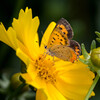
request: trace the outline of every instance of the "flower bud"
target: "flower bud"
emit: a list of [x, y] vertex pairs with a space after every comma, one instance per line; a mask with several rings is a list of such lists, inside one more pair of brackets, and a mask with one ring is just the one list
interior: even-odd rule
[[98, 68], [100, 68], [100, 47], [97, 48], [92, 50], [91, 55], [91, 61], [94, 66]]
[[[19, 87], [22, 83], [19, 78], [20, 78], [20, 73], [18, 73], [14, 74], [11, 78], [11, 86], [14, 90]], [[24, 92], [28, 90], [29, 88], [28, 84], [27, 86], [26, 84], [21, 91], [22, 92]]]

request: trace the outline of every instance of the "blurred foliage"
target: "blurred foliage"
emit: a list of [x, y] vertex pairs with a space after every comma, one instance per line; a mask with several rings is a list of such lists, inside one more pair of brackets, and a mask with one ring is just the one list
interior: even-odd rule
[[[50, 22], [53, 21], [57, 22], [61, 17], [63, 17], [68, 20], [72, 27], [74, 32], [74, 37], [73, 39], [77, 40], [80, 44], [82, 43], [86, 44], [85, 45], [88, 52], [90, 49], [90, 45], [92, 40], [96, 38], [96, 36], [94, 33], [95, 31], [99, 31], [100, 33], [100, 0], [0, 0], [2, 1], [0, 4], [0, 21], [5, 25], [6, 29], [10, 26], [13, 20], [13, 18], [18, 18], [18, 14], [20, 9], [25, 9], [27, 5], [30, 8], [32, 8], [33, 17], [35, 16], [39, 16], [40, 22], [39, 31], [38, 31], [40, 39], [41, 39], [42, 35], [41, 31], [43, 31], [44, 32]], [[16, 57], [15, 52], [14, 50], [13, 50], [5, 44], [1, 42], [0, 43], [0, 78], [2, 74], [3, 73], [7, 73], [9, 77], [16, 72], [20, 72], [20, 60]], [[98, 83], [94, 90], [96, 94], [96, 96], [91, 98], [90, 100], [100, 100], [100, 94], [99, 96], [100, 88], [100, 82], [98, 82]], [[0, 98], [4, 96], [0, 95]], [[98, 47], [98, 42], [97, 45]]]

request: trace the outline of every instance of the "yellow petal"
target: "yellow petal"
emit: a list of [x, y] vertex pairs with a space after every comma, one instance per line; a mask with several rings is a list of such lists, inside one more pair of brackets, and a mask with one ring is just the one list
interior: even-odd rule
[[73, 63], [69, 62], [69, 61], [58, 60], [56, 61], [55, 62], [56, 71], [57, 69], [58, 71], [67, 69], [69, 66], [73, 66]]
[[28, 84], [38, 89], [41, 89], [41, 85], [40, 84], [38, 85], [37, 81], [33, 80], [33, 79], [30, 75], [29, 73], [25, 73], [21, 74], [21, 75], [24, 80], [25, 80], [26, 84]]
[[34, 58], [35, 55], [36, 57], [39, 52], [39, 41], [37, 32], [39, 25], [39, 21], [38, 17], [34, 17], [32, 20], [32, 10], [27, 8], [26, 8], [25, 12], [21, 9], [20, 11], [18, 21], [17, 19], [13, 19], [13, 21], [12, 25], [15, 31], [16, 31], [17, 37], [20, 42], [26, 46], [31, 56]]
[[38, 89], [36, 92], [36, 100], [48, 100], [48, 98], [44, 91], [42, 90], [44, 89]]
[[6, 32], [6, 30], [2, 23], [0, 25], [0, 41], [4, 42], [5, 43], [11, 47], [16, 50], [18, 46], [17, 44], [16, 33], [13, 29], [14, 28], [9, 27], [9, 28]]
[[[73, 87], [72, 85], [71, 87], [71, 85], [66, 83], [62, 80], [59, 80], [56, 85], [57, 89], [67, 98], [69, 98], [69, 100], [71, 99], [74, 100], [85, 100], [82, 98], [85, 98], [85, 96], [83, 96], [80, 94], [81, 90], [81, 88], [79, 92], [77, 89], [78, 89], [78, 85], [76, 89], [76, 91]], [[76, 93], [77, 90], [79, 93]], [[75, 87], [77, 86], [74, 86], [74, 88]], [[71, 90], [74, 89], [73, 91]], [[69, 89], [70, 87], [70, 91]], [[83, 89], [82, 90], [83, 92]]]
[[28, 27], [29, 23], [32, 23], [32, 12], [30, 8], [27, 12], [24, 12], [21, 8], [18, 19], [15, 19], [14, 17], [12, 25], [17, 34], [17, 38], [22, 42], [24, 43], [24, 39], [25, 37], [24, 36], [26, 31], [29, 26]]
[[29, 65], [29, 63], [31, 60], [19, 47], [16, 51], [16, 55], [27, 65]]
[[32, 22], [32, 26], [30, 25], [28, 25], [32, 28], [31, 29], [30, 28], [26, 34], [25, 33], [25, 38], [26, 40], [25, 41], [27, 42], [25, 43], [28, 49], [32, 56], [36, 56], [37, 58], [37, 54], [38, 55], [40, 50], [39, 49], [39, 40], [37, 32], [39, 24], [39, 20], [38, 17], [34, 17], [32, 20], [33, 24]]
[[21, 74], [22, 78], [25, 79], [26, 83], [28, 83], [32, 82], [32, 80], [29, 75], [28, 73], [23, 73], [25, 74]]
[[[94, 75], [93, 73], [89, 71], [89, 69], [85, 67], [83, 69], [83, 66], [80, 66], [80, 69], [79, 66], [77, 70], [77, 68], [75, 68], [74, 69], [75, 65], [72, 70], [72, 68], [69, 68], [69, 70], [61, 72], [63, 73], [61, 74], [60, 74], [59, 78], [57, 78], [56, 86], [59, 91], [67, 98], [77, 100], [84, 100], [85, 97], [89, 89], [93, 82]], [[78, 66], [80, 65], [77, 65], [76, 67]]]
[[29, 58], [33, 60], [31, 55], [29, 51], [28, 50], [28, 49], [23, 43], [18, 40], [17, 41], [18, 45], [22, 52], [26, 54]]
[[74, 70], [77, 69], [75, 70], [79, 69], [83, 69], [88, 67], [88, 66], [79, 61], [72, 63], [67, 61], [63, 61], [61, 60], [57, 62], [55, 62], [55, 66], [57, 66], [56, 69], [61, 71], [62, 74], [65, 70], [65, 72], [70, 70]]
[[26, 84], [33, 85], [31, 86], [36, 87], [34, 84], [34, 80], [32, 80], [32, 79], [28, 73], [24, 73], [22, 74], [21, 75], [24, 80], [25, 80]]
[[56, 88], [51, 84], [47, 84], [47, 88], [46, 92], [48, 93], [48, 98], [51, 100], [69, 100], [65, 98], [57, 89], [58, 88]]
[[40, 48], [43, 53], [44, 51], [44, 46], [46, 46], [48, 42], [50, 36], [56, 24], [55, 22], [51, 22], [45, 32], [42, 39]]
[[91, 80], [94, 78], [94, 74], [92, 72], [86, 71], [88, 69], [83, 69], [82, 71], [81, 69], [79, 70], [75, 71], [77, 70], [69, 71], [67, 71], [65, 76], [65, 73], [60, 77], [64, 79], [63, 80], [70, 84], [72, 84], [76, 85], [76, 84], [80, 85], [84, 84], [83, 85], [87, 84], [85, 85], [91, 85], [93, 81]]

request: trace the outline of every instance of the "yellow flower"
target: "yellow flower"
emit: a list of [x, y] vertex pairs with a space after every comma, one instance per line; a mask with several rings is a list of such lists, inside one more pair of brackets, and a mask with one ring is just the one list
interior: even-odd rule
[[[26, 64], [27, 68], [27, 73], [24, 73], [20, 75], [23, 77], [27, 84], [28, 84], [36, 88], [37, 88], [36, 95], [36, 100], [84, 100], [87, 93], [93, 81], [94, 75], [87, 67], [88, 66], [84, 64], [79, 61], [78, 61], [74, 63], [69, 62], [60, 60], [58, 59], [54, 59], [49, 55], [48, 55], [45, 53], [44, 44], [46, 45], [50, 36], [51, 33], [56, 24], [55, 22], [51, 22], [44, 34], [43, 38], [42, 39], [40, 47], [39, 45], [39, 41], [37, 32], [39, 25], [39, 21], [38, 17], [34, 17], [32, 20], [32, 13], [31, 9], [26, 8], [25, 11], [25, 13], [21, 8], [18, 19], [13, 19], [12, 27], [9, 27], [7, 31], [6, 30], [1, 22], [0, 29], [0, 40], [5, 43], [11, 47], [15, 50], [18, 57]], [[93, 91], [91, 95], [91, 96], [94, 95]]]

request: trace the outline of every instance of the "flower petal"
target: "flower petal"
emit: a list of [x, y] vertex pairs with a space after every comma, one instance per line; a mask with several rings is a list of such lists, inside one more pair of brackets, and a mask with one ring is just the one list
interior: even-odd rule
[[14, 28], [10, 27], [9, 28], [6, 32], [6, 30], [2, 23], [0, 25], [0, 41], [4, 42], [5, 43], [11, 47], [16, 50], [18, 46], [17, 44], [16, 33], [13, 29]]
[[78, 69], [73, 69], [72, 71], [72, 69], [65, 72], [64, 70], [64, 73], [61, 74], [61, 79], [62, 77], [64, 81], [65, 80], [67, 83], [72, 84], [76, 85], [74, 84], [79, 84], [83, 85], [81, 84], [86, 85], [84, 84], [89, 85], [91, 85], [93, 81], [92, 79], [95, 77], [93, 73], [91, 71], [90, 72], [88, 68], [81, 68], [81, 67]]
[[68, 100], [56, 89], [58, 88], [56, 88], [51, 84], [47, 84], [47, 88], [46, 93], [49, 93], [47, 94], [49, 99], [52, 100]]
[[39, 25], [39, 21], [38, 17], [34, 17], [32, 20], [32, 10], [27, 8], [26, 8], [25, 12], [21, 9], [20, 11], [18, 21], [17, 19], [13, 19], [13, 21], [12, 25], [14, 29], [16, 32], [18, 40], [25, 45], [30, 53], [30, 55], [34, 58], [35, 55], [36, 57], [39, 52], [39, 41], [37, 32]]
[[32, 82], [32, 80], [29, 75], [28, 73], [23, 73], [25, 74], [21, 74], [22, 78], [25, 79], [26, 83], [28, 83], [28, 84]]
[[[85, 97], [88, 92], [89, 89], [91, 85], [87, 85], [89, 84], [85, 85], [86, 84], [82, 85], [76, 84], [78, 85], [74, 84], [76, 85], [69, 84], [62, 80], [59, 80], [57, 84], [56, 85], [57, 89], [67, 98], [74, 100], [84, 100]], [[93, 95], [92, 94], [92, 96], [93, 96]]]
[[56, 24], [55, 22], [51, 22], [45, 32], [42, 39], [40, 47], [41, 51], [44, 52], [44, 46], [46, 46], [48, 42], [50, 36]]
[[94, 75], [86, 66], [86, 65], [80, 62], [77, 62], [73, 64], [74, 65], [64, 67], [64, 68], [60, 73], [58, 78], [57, 79], [56, 86], [59, 91], [67, 98], [77, 100], [84, 100], [85, 97], [89, 89], [92, 84], [94, 76]]
[[48, 98], [44, 91], [42, 90], [44, 89], [38, 89], [36, 92], [36, 100], [48, 100]]
[[19, 47], [16, 51], [16, 55], [27, 65], [29, 65], [29, 63], [31, 60]]
[[[38, 82], [37, 81], [33, 80], [33, 77], [32, 76], [31, 77], [29, 73], [23, 73], [23, 74], [21, 74], [22, 78], [24, 79], [26, 83], [38, 89], [40, 89], [43, 87], [41, 86], [42, 84], [40, 83], [38, 84]], [[41, 84], [41, 85], [40, 85]]]

